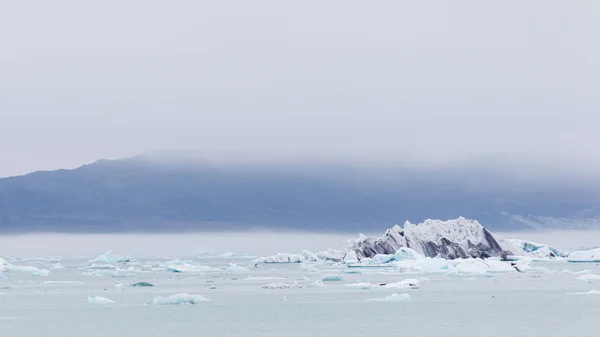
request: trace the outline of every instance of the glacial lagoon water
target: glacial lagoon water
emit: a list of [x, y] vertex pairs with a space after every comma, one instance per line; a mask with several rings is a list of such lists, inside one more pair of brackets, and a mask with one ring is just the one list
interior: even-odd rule
[[[354, 268], [334, 263], [288, 264], [260, 264], [257, 268], [251, 258], [221, 257], [184, 253], [169, 255], [115, 250], [115, 254], [131, 254], [135, 262], [96, 263], [95, 269], [89, 269], [92, 259], [101, 253], [81, 256], [71, 251], [69, 256], [38, 255], [4, 256], [7, 262], [15, 266], [28, 267], [5, 270], [0, 281], [0, 336], [59, 336], [63, 337], [98, 336], [237, 336], [398, 336], [599, 336], [600, 296], [589, 291], [600, 290], [600, 281], [592, 279], [585, 281], [578, 279], [581, 275], [600, 274], [600, 266], [595, 263], [569, 263], [562, 261], [530, 262], [530, 268], [523, 272], [498, 272], [451, 274], [407, 274], [388, 266]], [[176, 294], [200, 295], [208, 299], [195, 304], [173, 305], [156, 304], [155, 297], [167, 298]], [[385, 288], [378, 285], [415, 278], [419, 285], [419, 289]], [[187, 260], [192, 267], [182, 272], [169, 271], [165, 266], [167, 260]], [[88, 300], [98, 296], [111, 300], [116, 303], [104, 304]], [[47, 276], [36, 276], [35, 269], [50, 271]], [[153, 287], [129, 286], [140, 282], [149, 282]], [[51, 240], [46, 249], [38, 247], [41, 252], [53, 250]], [[373, 287], [359, 287], [356, 283], [370, 283]], [[278, 283], [290, 287], [278, 289]], [[14, 255], [16, 246], [9, 249]], [[328, 276], [333, 281], [323, 282]]]

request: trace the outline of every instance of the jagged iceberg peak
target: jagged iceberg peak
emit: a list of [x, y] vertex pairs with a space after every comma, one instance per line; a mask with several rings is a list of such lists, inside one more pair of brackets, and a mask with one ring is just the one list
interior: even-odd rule
[[429, 219], [420, 224], [405, 223], [403, 228], [397, 225], [387, 230], [381, 238], [369, 238], [362, 235], [358, 240], [350, 241], [349, 257], [354, 258], [355, 254], [357, 259], [370, 258], [378, 254], [394, 254], [402, 247], [410, 248], [427, 257], [439, 257], [447, 259], [464, 258], [477, 258], [500, 257], [513, 254], [504, 250], [493, 235], [475, 220], [471, 220], [460, 217], [458, 219], [443, 221]]

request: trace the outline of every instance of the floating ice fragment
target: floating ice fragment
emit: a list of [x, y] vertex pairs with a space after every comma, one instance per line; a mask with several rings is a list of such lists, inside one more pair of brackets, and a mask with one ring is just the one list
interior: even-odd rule
[[132, 284], [129, 286], [134, 287], [153, 287], [154, 285], [150, 283], [146, 282], [140, 282]]
[[48, 276], [50, 272], [49, 270], [37, 268], [38, 267], [28, 266], [23, 266], [9, 265], [5, 267], [5, 271], [6, 270], [14, 272], [27, 272], [34, 276]]
[[391, 288], [412, 289], [419, 289], [420, 285], [419, 280], [413, 279], [406, 279], [402, 281], [384, 284], [383, 283], [382, 287], [387, 288]]
[[284, 277], [276, 277], [272, 276], [258, 277], [249, 276], [245, 279], [248, 280], [280, 280], [287, 279]]
[[582, 292], [568, 293], [571, 295], [600, 295], [600, 291], [596, 290], [591, 290], [587, 292]]
[[45, 281], [44, 284], [58, 284], [62, 285], [69, 284], [83, 284], [83, 282], [79, 281]]
[[262, 286], [261, 288], [266, 289], [287, 289], [298, 288], [302, 288], [302, 286], [297, 283], [270, 283], [272, 284], [267, 284]]
[[236, 274], [243, 273], [249, 273], [250, 271], [249, 269], [241, 266], [235, 265], [237, 264], [230, 263], [230, 265], [227, 269], [227, 272]]
[[305, 250], [300, 254], [279, 253], [276, 255], [264, 257], [260, 257], [252, 262], [259, 263], [297, 263], [312, 262], [316, 262], [320, 261], [319, 257], [315, 254], [309, 251]]
[[580, 281], [592, 283], [593, 282], [600, 282], [600, 275], [592, 274], [583, 274], [585, 275], [578, 276], [577, 279], [578, 280]]
[[367, 299], [367, 301], [386, 302], [407, 302], [411, 300], [411, 296], [408, 294], [399, 294], [395, 293], [387, 297], [381, 298], [373, 298]]
[[594, 249], [582, 251], [575, 251], [570, 254], [567, 258], [568, 263], [569, 262], [600, 262], [600, 248], [596, 248], [598, 249]]
[[334, 275], [336, 276], [330, 276], [323, 278], [322, 282], [336, 282], [343, 281], [343, 280], [342, 276], [338, 275]]
[[324, 285], [325, 284], [321, 281], [317, 281], [319, 280], [316, 281], [312, 283], [307, 284], [306, 287], [312, 288], [323, 287]]
[[53, 267], [52, 265], [51, 269], [65, 269], [64, 265], [63, 267], [62, 264], [60, 262], [56, 263]]
[[100, 296], [88, 296], [88, 303], [91, 304], [115, 304], [116, 302], [107, 298]]
[[348, 284], [347, 287], [355, 289], [366, 290], [370, 289], [374, 286], [370, 283], [368, 282], [359, 282], [361, 283]]
[[120, 263], [126, 262], [130, 262], [132, 258], [124, 256], [113, 255], [111, 250], [109, 250], [109, 251], [95, 258], [93, 261], [99, 263], [111, 263], [122, 262]]
[[152, 300], [151, 304], [158, 305], [177, 305], [188, 304], [193, 305], [208, 301], [210, 300], [206, 297], [201, 295], [193, 295], [182, 293], [180, 294], [176, 294], [166, 297], [157, 296]]
[[241, 253], [243, 254], [237, 254], [229, 252], [228, 252], [219, 256], [219, 258], [228, 259], [253, 259], [257, 258], [257, 256]]

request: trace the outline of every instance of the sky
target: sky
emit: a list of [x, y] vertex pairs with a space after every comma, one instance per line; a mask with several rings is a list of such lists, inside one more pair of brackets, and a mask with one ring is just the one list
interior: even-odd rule
[[32, 0], [6, 2], [0, 16], [0, 177], [41, 170], [75, 167], [102, 158], [114, 159], [157, 150], [194, 151], [213, 160], [271, 162], [295, 160], [326, 160], [373, 165], [411, 165], [417, 167], [452, 167], [475, 164], [534, 171], [544, 168], [579, 175], [593, 174], [599, 170], [600, 116], [600, 46], [595, 42], [600, 28], [600, 4], [596, 1], [354, 1], [181, 1], [134, 0], [124, 1]]

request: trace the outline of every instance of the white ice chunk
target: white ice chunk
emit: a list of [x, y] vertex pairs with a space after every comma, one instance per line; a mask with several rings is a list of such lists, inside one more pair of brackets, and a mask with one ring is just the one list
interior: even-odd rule
[[256, 263], [297, 263], [312, 262], [316, 262], [320, 261], [319, 257], [315, 254], [307, 250], [305, 250], [300, 254], [279, 253], [272, 256], [262, 257], [259, 258], [253, 261]]
[[306, 286], [310, 288], [314, 288], [323, 287], [324, 285], [325, 284], [321, 281], [318, 280], [312, 283], [307, 284]]
[[296, 282], [294, 283], [273, 283], [264, 285], [260, 288], [267, 289], [288, 289], [297, 288], [301, 288], [303, 287]]
[[53, 267], [52, 265], [51, 269], [65, 269], [64, 265], [63, 267], [62, 264], [60, 262], [56, 263]]
[[400, 281], [391, 283], [387, 283], [381, 287], [387, 288], [391, 288], [410, 289], [418, 289], [420, 288], [420, 284], [419, 280], [415, 279], [407, 279]]
[[177, 305], [188, 304], [193, 305], [208, 301], [210, 300], [206, 297], [201, 295], [193, 295], [183, 293], [179, 294], [175, 294], [167, 297], [163, 297], [159, 296], [154, 298], [151, 303], [155, 305]]
[[251, 271], [247, 268], [240, 266], [236, 264], [230, 263], [230, 266], [228, 267], [226, 271], [230, 273], [239, 274], [245, 274], [250, 272]]
[[571, 295], [600, 295], [600, 291], [596, 290], [591, 290], [587, 292], [582, 292], [568, 293]]
[[592, 274], [585, 274], [577, 277], [577, 280], [585, 282], [593, 283], [594, 282], [600, 282], [600, 275]]
[[62, 285], [69, 284], [83, 284], [83, 282], [79, 281], [45, 281], [44, 284], [58, 284]]
[[130, 262], [132, 258], [125, 256], [113, 255], [111, 250], [109, 250], [109, 251], [95, 258], [93, 261], [97, 263], [105, 263]]
[[411, 296], [408, 294], [399, 294], [395, 293], [387, 297], [381, 298], [373, 298], [367, 299], [368, 301], [387, 302], [407, 302], [411, 300]]
[[88, 296], [88, 303], [91, 304], [115, 304], [116, 302], [107, 298], [100, 296]]
[[257, 277], [249, 276], [245, 279], [248, 280], [282, 280], [287, 279], [284, 277], [266, 276], [262, 277]]
[[25, 266], [7, 265], [9, 266], [5, 266], [5, 270], [13, 272], [24, 272], [29, 273], [34, 276], [48, 276], [50, 272], [49, 270], [37, 268], [38, 267], [29, 266]]
[[374, 286], [371, 283], [367, 282], [358, 282], [360, 283], [355, 283], [346, 285], [347, 287], [355, 289], [366, 290], [370, 289]]
[[400, 247], [394, 256], [395, 260], [399, 261], [406, 260], [413, 260], [422, 259], [425, 257], [424, 256], [413, 249], [405, 247]]
[[596, 248], [598, 249], [594, 249], [582, 251], [575, 251], [570, 254], [567, 258], [567, 261], [572, 262], [600, 262], [600, 248]]

